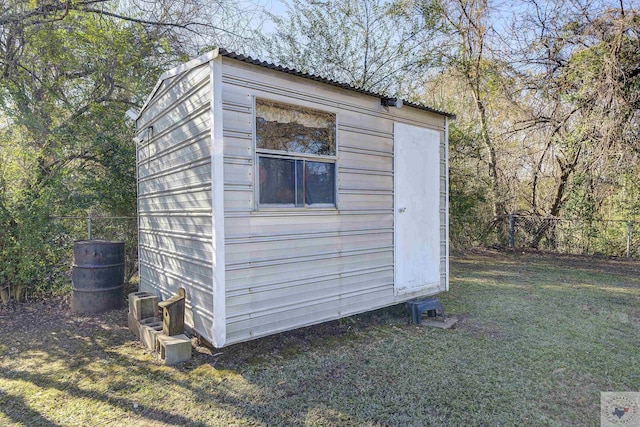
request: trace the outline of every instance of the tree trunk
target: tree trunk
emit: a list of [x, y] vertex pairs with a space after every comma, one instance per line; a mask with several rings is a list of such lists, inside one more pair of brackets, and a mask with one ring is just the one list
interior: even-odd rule
[[[577, 165], [581, 152], [581, 147], [579, 147], [573, 159], [570, 163], [563, 163], [559, 158], [557, 160], [562, 172], [556, 190], [554, 200], [549, 211], [549, 216], [555, 218], [559, 216], [565, 201], [565, 193], [569, 180]], [[536, 231], [532, 240], [530, 246], [537, 249], [549, 226], [547, 222], [543, 221]]]
[[493, 209], [494, 223], [497, 234], [498, 242], [503, 243], [507, 242], [508, 236], [508, 227], [506, 203], [503, 199], [500, 189], [499, 177], [497, 164], [498, 164], [497, 152], [489, 133], [486, 109], [483, 102], [480, 98], [479, 88], [472, 88], [475, 101], [480, 117], [481, 132], [483, 143], [487, 147], [489, 154], [489, 160], [488, 164], [489, 170], [489, 174], [493, 199]]
[[4, 304], [8, 304], [10, 300], [10, 295], [8, 289], [9, 288], [4, 288], [0, 289], [0, 297], [3, 303]]

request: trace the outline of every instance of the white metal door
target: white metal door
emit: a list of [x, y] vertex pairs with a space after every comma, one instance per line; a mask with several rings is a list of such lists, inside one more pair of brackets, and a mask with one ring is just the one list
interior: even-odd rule
[[440, 134], [434, 130], [398, 123], [394, 123], [394, 159], [395, 275], [395, 294], [411, 293], [429, 288], [438, 288], [440, 283], [440, 219], [439, 215], [440, 173]]

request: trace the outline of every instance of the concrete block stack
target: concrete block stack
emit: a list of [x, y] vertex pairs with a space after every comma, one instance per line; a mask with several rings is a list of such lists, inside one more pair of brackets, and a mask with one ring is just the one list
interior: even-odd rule
[[[167, 324], [168, 320], [167, 309], [180, 303], [184, 306], [184, 290], [177, 298], [171, 298], [166, 302], [159, 305], [157, 296], [147, 292], [136, 292], [129, 294], [129, 303], [128, 324], [131, 331], [150, 351], [155, 352], [165, 364], [172, 365], [186, 361], [191, 358], [191, 340], [184, 333], [184, 308], [182, 308], [182, 318], [173, 317], [171, 326]], [[159, 317], [159, 306], [163, 308], [163, 318]]]

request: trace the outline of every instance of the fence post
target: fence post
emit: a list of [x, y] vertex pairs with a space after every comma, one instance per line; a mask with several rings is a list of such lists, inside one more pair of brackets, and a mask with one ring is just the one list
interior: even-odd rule
[[509, 247], [512, 249], [516, 248], [515, 247], [515, 217], [513, 213], [512, 212], [509, 216]]
[[88, 234], [88, 240], [92, 240], [92, 213], [90, 212], [88, 216], [87, 230]]
[[627, 252], [626, 250], [627, 259], [630, 259], [631, 255], [631, 246], [632, 222], [628, 220], [627, 225]]

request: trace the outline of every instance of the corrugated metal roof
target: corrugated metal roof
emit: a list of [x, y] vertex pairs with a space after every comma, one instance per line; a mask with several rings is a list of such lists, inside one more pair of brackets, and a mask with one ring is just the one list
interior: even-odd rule
[[[312, 74], [305, 73], [300, 71], [271, 63], [254, 59], [248, 56], [229, 51], [223, 48], [218, 48], [219, 55], [229, 58], [281, 72], [316, 81], [340, 88], [383, 99], [393, 99], [388, 96], [353, 86], [349, 84], [339, 82]], [[455, 114], [442, 111], [432, 108], [422, 104], [410, 102], [403, 99], [402, 104], [418, 109], [445, 116], [452, 119], [456, 118]]]

